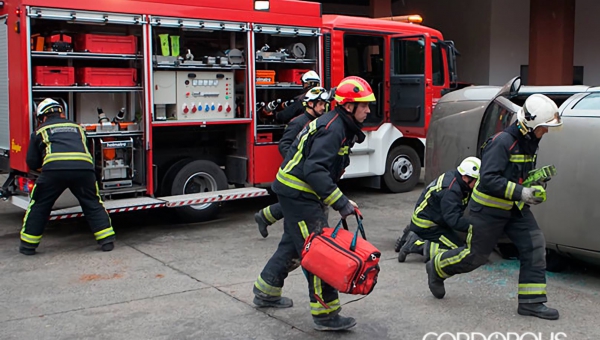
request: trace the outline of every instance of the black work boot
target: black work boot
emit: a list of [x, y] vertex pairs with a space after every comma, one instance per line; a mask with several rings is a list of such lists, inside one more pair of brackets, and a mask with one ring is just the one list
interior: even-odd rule
[[19, 251], [21, 254], [28, 255], [34, 255], [36, 254], [36, 250], [32, 248], [29, 248], [21, 246], [19, 247]]
[[533, 316], [544, 319], [551, 320], [555, 320], [559, 319], [559, 314], [558, 310], [553, 308], [549, 308], [542, 303], [519, 303], [518, 310], [518, 314], [526, 316]]
[[434, 261], [433, 259], [426, 263], [426, 269], [428, 276], [428, 285], [431, 292], [437, 299], [442, 299], [445, 295], [444, 279], [440, 278], [436, 272], [434, 265]]
[[344, 317], [338, 314], [337, 313], [334, 317], [330, 318], [313, 318], [314, 324], [314, 329], [321, 331], [337, 331], [350, 329], [356, 325], [356, 320], [351, 317]]
[[268, 236], [268, 232], [267, 227], [270, 225], [266, 219], [263, 215], [262, 210], [256, 213], [255, 214], [255, 220], [258, 225], [258, 229], [261, 235], [265, 238]]
[[399, 252], [401, 248], [404, 244], [406, 241], [406, 237], [407, 239], [410, 229], [410, 224], [404, 228], [402, 236], [398, 238], [395, 244], [394, 249], [395, 252]]
[[424, 243], [416, 233], [409, 231], [406, 241], [399, 251], [398, 260], [400, 262], [404, 262], [408, 254], [413, 253], [424, 255]]
[[271, 296], [264, 293], [259, 290], [255, 287], [253, 287], [253, 292], [255, 295], [253, 302], [257, 307], [285, 308], [293, 307], [293, 300], [289, 298], [285, 297], [277, 296]]
[[114, 244], [113, 242], [109, 242], [109, 243], [102, 244], [101, 247], [102, 251], [107, 252], [112, 251], [114, 248]]

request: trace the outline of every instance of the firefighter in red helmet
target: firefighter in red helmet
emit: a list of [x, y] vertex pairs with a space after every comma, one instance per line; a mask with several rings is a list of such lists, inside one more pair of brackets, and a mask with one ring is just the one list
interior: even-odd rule
[[[291, 260], [300, 257], [305, 240], [312, 232], [328, 227], [322, 204], [330, 206], [341, 214], [342, 218], [356, 213], [355, 206], [341, 191], [336, 184], [349, 164], [349, 151], [355, 142], [361, 143], [366, 137], [361, 130], [362, 124], [370, 112], [369, 104], [376, 100], [370, 85], [363, 79], [358, 77], [348, 77], [343, 79], [337, 87], [335, 97], [337, 104], [335, 109], [314, 120], [300, 132], [292, 144], [278, 172], [271, 189], [277, 194], [284, 216], [284, 233], [277, 249], [260, 274], [253, 287], [254, 303], [260, 307], [288, 308], [293, 306], [292, 300], [281, 295], [284, 281], [288, 274], [288, 266]], [[357, 322], [352, 318], [339, 315], [341, 308], [337, 290], [327, 284], [309, 272], [305, 271], [309, 286], [310, 308], [316, 330], [344, 330], [353, 327]]]

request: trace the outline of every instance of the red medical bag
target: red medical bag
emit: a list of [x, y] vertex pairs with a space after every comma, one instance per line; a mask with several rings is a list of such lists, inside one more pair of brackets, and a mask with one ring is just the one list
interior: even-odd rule
[[[335, 228], [325, 228], [319, 233], [312, 233], [305, 241], [301, 263], [302, 267], [342, 293], [357, 295], [367, 295], [371, 293], [377, 282], [377, 278], [380, 270], [379, 263], [381, 252], [370, 243], [366, 239], [361, 220], [357, 215], [358, 226], [355, 233], [349, 232], [346, 220], [342, 219]], [[357, 237], [360, 230], [362, 238]]]

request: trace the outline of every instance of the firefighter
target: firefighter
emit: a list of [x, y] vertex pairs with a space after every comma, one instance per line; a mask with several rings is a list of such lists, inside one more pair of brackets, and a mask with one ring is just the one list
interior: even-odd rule
[[295, 101], [284, 109], [276, 113], [276, 120], [282, 123], [286, 124], [291, 121], [295, 117], [301, 115], [305, 110], [302, 99], [304, 98], [308, 90], [320, 86], [321, 81], [320, 77], [316, 72], [311, 70], [303, 74], [301, 78], [301, 82], [303, 87], [303, 92], [293, 99]]
[[[329, 95], [325, 88], [319, 87], [314, 87], [307, 92], [303, 99], [303, 107], [305, 110], [304, 114], [296, 117], [292, 119], [286, 128], [282, 137], [279, 142], [278, 148], [281, 155], [285, 159], [288, 150], [299, 132], [309, 123], [324, 113], [325, 107], [329, 99]], [[260, 234], [265, 238], [268, 236], [268, 226], [283, 218], [283, 213], [279, 203], [275, 203], [261, 210], [255, 214], [255, 220], [257, 223]]]
[[440, 252], [457, 248], [465, 244], [454, 230], [467, 233], [469, 226], [469, 221], [463, 214], [476, 181], [479, 177], [479, 171], [481, 163], [477, 157], [466, 157], [457, 168], [444, 173], [426, 187], [418, 200], [409, 225], [410, 229], [406, 238], [406, 243], [399, 249], [398, 262], [404, 262], [408, 254], [413, 253], [424, 255], [426, 262]]
[[[292, 307], [292, 299], [281, 296], [284, 280], [288, 275], [287, 264], [291, 259], [300, 257], [306, 237], [311, 233], [329, 226], [320, 202], [332, 207], [344, 218], [356, 213], [355, 207], [336, 185], [344, 170], [349, 164], [349, 150], [353, 142], [361, 143], [366, 137], [361, 130], [362, 124], [369, 113], [369, 103], [374, 102], [375, 97], [371, 88], [364, 79], [357, 77], [346, 77], [339, 83], [335, 97], [337, 104], [335, 109], [312, 121], [298, 136], [289, 150], [272, 186], [273, 190], [277, 195], [284, 214], [284, 233], [277, 249], [260, 274], [253, 287], [254, 302], [257, 306], [283, 308]], [[342, 330], [352, 328], [357, 322], [352, 318], [340, 316], [341, 305], [338, 296], [338, 291], [310, 273], [305, 271], [309, 286], [310, 308], [314, 323], [314, 328], [318, 330]]]
[[485, 263], [504, 231], [519, 250], [521, 264], [518, 289], [518, 313], [556, 321], [560, 317], [557, 310], [543, 305], [547, 302], [545, 268], [545, 239], [530, 209], [530, 205], [534, 205], [544, 202], [546, 193], [544, 187], [537, 185], [525, 187], [520, 184], [527, 178], [529, 170], [534, 169], [538, 145], [543, 135], [548, 132], [548, 128], [563, 125], [556, 104], [545, 95], [535, 94], [527, 98], [522, 108], [518, 110], [516, 122], [501, 132], [489, 138], [482, 147], [482, 162], [480, 177], [473, 190], [470, 205], [470, 223], [466, 245], [438, 254], [426, 264], [429, 288], [434, 296], [441, 299], [445, 296], [444, 280], [454, 275], [472, 271]]
[[103, 251], [110, 251], [114, 249], [115, 233], [111, 225], [111, 221], [100, 197], [96, 179], [93, 159], [87, 148], [86, 136], [84, 130], [78, 125], [71, 122], [65, 118], [62, 106], [55, 100], [47, 98], [38, 105], [36, 111], [39, 126], [32, 135], [27, 154], [26, 161], [30, 169], [35, 169], [41, 172], [31, 192], [31, 200], [24, 218], [23, 226], [20, 236], [20, 253], [27, 255], [34, 255], [39, 244], [53, 205], [67, 187], [78, 200], [97, 241]]

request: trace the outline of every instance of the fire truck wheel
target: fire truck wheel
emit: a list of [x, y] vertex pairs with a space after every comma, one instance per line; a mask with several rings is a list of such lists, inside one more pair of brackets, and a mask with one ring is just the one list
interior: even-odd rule
[[[183, 167], [174, 178], [171, 190], [171, 195], [179, 195], [224, 190], [228, 188], [228, 184], [226, 176], [222, 169], [216, 164], [210, 161], [202, 160], [197, 160], [191, 162]], [[208, 203], [188, 206], [176, 209], [184, 220], [197, 222], [210, 220], [215, 218], [219, 209], [220, 203]]]
[[419, 156], [415, 150], [409, 146], [405, 145], [400, 145], [391, 149], [388, 154], [386, 162], [386, 170], [382, 177], [382, 183], [384, 188], [388, 191], [394, 193], [399, 193], [411, 191], [417, 184], [420, 178], [421, 166], [421, 162]]

